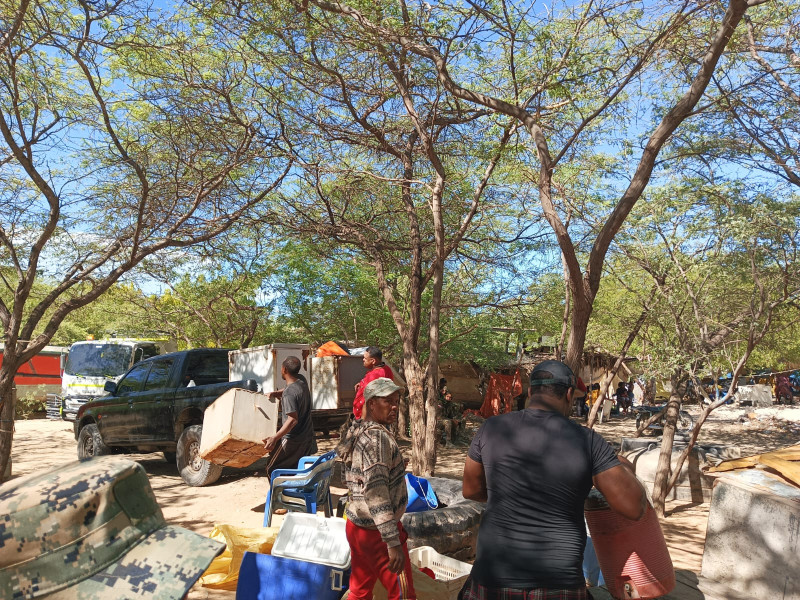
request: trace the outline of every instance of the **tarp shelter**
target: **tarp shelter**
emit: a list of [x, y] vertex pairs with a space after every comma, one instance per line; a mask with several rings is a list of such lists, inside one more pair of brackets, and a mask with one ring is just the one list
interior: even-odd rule
[[329, 341], [319, 347], [316, 353], [316, 357], [333, 356], [349, 356], [349, 352], [343, 348], [337, 343], [333, 341]]
[[500, 414], [507, 413], [516, 408], [516, 397], [522, 394], [522, 372], [517, 369], [513, 375], [492, 374], [489, 378], [486, 394], [482, 405], [479, 411], [482, 417], [487, 418]]

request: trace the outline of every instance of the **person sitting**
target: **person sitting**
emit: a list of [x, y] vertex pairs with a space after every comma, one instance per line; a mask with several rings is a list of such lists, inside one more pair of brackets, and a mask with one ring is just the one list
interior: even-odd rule
[[627, 415], [628, 411], [629, 402], [628, 395], [628, 391], [626, 383], [621, 381], [619, 383], [615, 393], [615, 399], [621, 415]]
[[447, 392], [438, 407], [437, 423], [437, 427], [443, 444], [450, 446], [456, 443], [459, 435], [465, 431], [465, 424], [463, 418], [463, 404], [454, 402], [451, 392]]

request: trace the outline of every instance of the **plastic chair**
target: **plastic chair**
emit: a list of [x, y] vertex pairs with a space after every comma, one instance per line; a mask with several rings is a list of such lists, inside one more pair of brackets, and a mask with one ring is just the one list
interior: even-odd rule
[[302, 511], [316, 515], [318, 505], [322, 503], [326, 517], [330, 517], [332, 513], [332, 502], [330, 494], [330, 481], [333, 471], [335, 451], [331, 451], [320, 456], [307, 456], [298, 460], [298, 469], [276, 469], [270, 476], [270, 489], [266, 497], [264, 523], [265, 528], [271, 526], [272, 515], [276, 508], [283, 508], [293, 511]]

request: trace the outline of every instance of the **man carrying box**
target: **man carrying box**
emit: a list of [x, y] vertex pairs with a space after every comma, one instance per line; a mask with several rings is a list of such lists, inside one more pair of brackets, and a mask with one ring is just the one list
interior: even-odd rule
[[400, 389], [390, 378], [378, 378], [365, 385], [363, 419], [354, 421], [337, 448], [337, 455], [343, 460], [349, 495], [346, 512], [348, 518], [346, 532], [351, 551], [350, 600], [370, 600], [377, 579], [386, 588], [389, 600], [416, 600], [406, 540], [407, 535], [399, 521], [405, 511], [408, 499], [405, 481], [405, 463], [399, 447], [387, 428], [397, 420]]
[[289, 356], [282, 362], [281, 375], [288, 385], [284, 390], [270, 393], [270, 397], [281, 398], [281, 405], [283, 416], [282, 425], [275, 435], [264, 439], [265, 450], [271, 453], [266, 475], [270, 476], [275, 469], [296, 468], [299, 460], [304, 456], [313, 455], [317, 450], [311, 414], [312, 405], [311, 396], [306, 380], [300, 373], [302, 363], [297, 356]]

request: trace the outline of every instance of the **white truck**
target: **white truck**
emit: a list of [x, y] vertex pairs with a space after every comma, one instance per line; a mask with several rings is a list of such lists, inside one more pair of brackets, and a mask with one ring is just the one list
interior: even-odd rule
[[117, 382], [128, 370], [132, 365], [144, 359], [158, 355], [167, 349], [162, 342], [121, 338], [75, 342], [71, 345], [64, 361], [60, 403], [63, 419], [74, 421], [79, 408], [88, 401], [105, 395], [104, 386], [107, 381]]
[[366, 374], [362, 356], [336, 356], [312, 357], [310, 344], [281, 344], [277, 343], [263, 346], [229, 352], [230, 381], [254, 379], [261, 393], [267, 394], [286, 387], [280, 376], [282, 360], [293, 354], [301, 360], [301, 373], [306, 379], [312, 395], [312, 418], [315, 430], [321, 431], [326, 435], [346, 421], [351, 412], [355, 395], [355, 386]]

